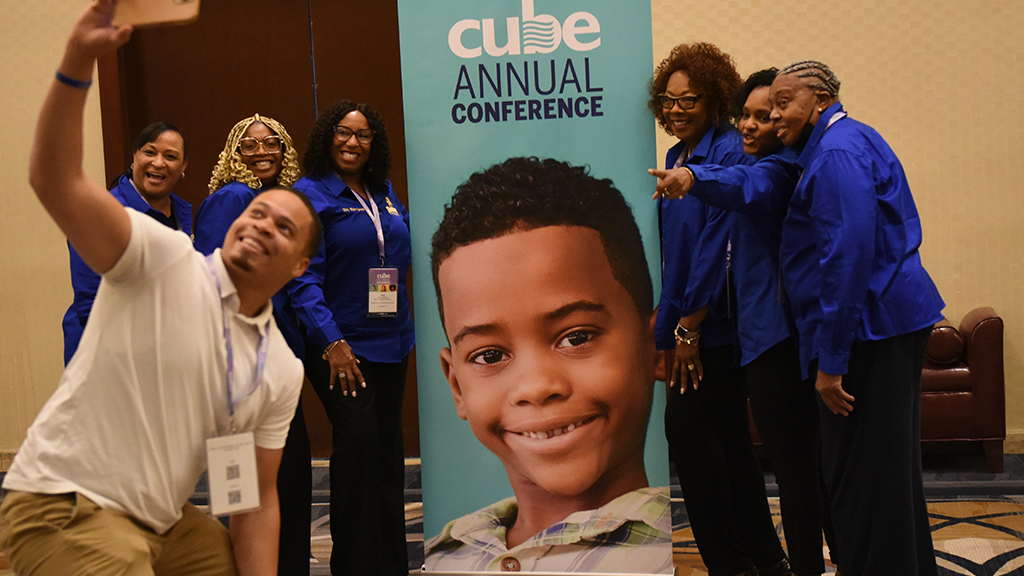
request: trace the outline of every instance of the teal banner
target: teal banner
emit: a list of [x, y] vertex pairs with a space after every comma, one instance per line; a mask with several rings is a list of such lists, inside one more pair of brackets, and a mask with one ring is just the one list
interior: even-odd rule
[[[630, 204], [640, 228], [656, 292], [660, 271], [656, 209], [651, 197], [655, 182], [645, 171], [657, 165], [653, 118], [647, 107], [647, 88], [652, 72], [651, 14], [649, 0], [450, 0], [442, 3], [417, 0], [399, 0], [404, 105], [413, 250], [413, 267], [425, 538], [430, 541], [451, 521], [513, 496], [505, 466], [477, 438], [457, 413], [438, 353], [449, 345], [439, 317], [430, 264], [431, 239], [456, 188], [472, 174], [516, 156], [537, 156], [589, 167], [591, 176], [611, 179]], [[651, 487], [668, 486], [668, 458], [663, 429], [664, 387], [659, 381], [656, 386], [645, 450], [645, 468]]]

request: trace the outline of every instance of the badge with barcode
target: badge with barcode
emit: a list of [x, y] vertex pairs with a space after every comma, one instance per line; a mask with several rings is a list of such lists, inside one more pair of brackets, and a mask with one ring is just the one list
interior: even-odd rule
[[260, 509], [260, 499], [256, 461], [254, 436], [251, 431], [239, 434], [207, 439], [207, 450], [209, 497], [210, 507], [212, 515], [221, 516]]

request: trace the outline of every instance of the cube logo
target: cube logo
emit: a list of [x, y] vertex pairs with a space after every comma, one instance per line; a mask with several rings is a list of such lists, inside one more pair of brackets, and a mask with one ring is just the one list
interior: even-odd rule
[[499, 47], [495, 31], [495, 18], [487, 18], [479, 20], [466, 19], [456, 22], [449, 31], [448, 43], [452, 53], [461, 58], [470, 59], [481, 57], [484, 53], [493, 57], [524, 54], [544, 54], [553, 52], [563, 44], [576, 52], [587, 52], [595, 49], [601, 45], [599, 20], [592, 14], [583, 11], [572, 13], [562, 23], [552, 15], [535, 13], [534, 0], [522, 0], [522, 18], [514, 17], [506, 18], [505, 44]]

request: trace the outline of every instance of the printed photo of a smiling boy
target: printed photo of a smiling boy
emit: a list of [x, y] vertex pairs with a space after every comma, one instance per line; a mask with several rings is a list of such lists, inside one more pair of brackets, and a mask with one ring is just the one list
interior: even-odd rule
[[668, 487], [649, 487], [642, 455], [652, 404], [656, 368], [652, 284], [639, 231], [627, 202], [610, 180], [593, 178], [587, 169], [551, 159], [512, 158], [473, 175], [457, 189], [432, 240], [431, 263], [440, 314], [449, 345], [439, 353], [458, 416], [467, 422], [475, 437], [503, 463], [515, 496], [450, 522], [425, 544], [427, 572], [477, 571], [609, 572], [655, 574], [672, 573], [670, 504]]

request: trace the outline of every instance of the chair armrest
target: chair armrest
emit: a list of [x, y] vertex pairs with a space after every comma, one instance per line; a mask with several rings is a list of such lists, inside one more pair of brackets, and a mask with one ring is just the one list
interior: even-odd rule
[[960, 332], [964, 339], [964, 362], [970, 368], [971, 382], [974, 400], [975, 421], [979, 438], [1005, 438], [1005, 386], [1003, 340], [1004, 325], [1002, 320], [991, 307], [983, 307], [970, 311], [960, 322]]
[[967, 313], [960, 322], [959, 331], [969, 346], [973, 333], [982, 323], [990, 320], [994, 320], [998, 321], [1001, 327], [1002, 320], [991, 307], [979, 307]]

